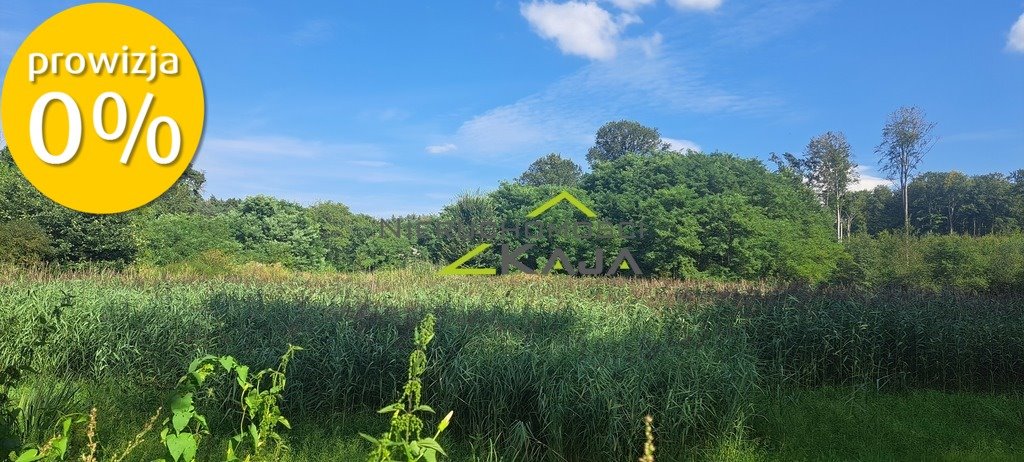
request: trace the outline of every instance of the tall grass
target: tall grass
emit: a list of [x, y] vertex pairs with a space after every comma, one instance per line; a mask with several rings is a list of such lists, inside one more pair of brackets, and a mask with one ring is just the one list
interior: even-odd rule
[[[357, 275], [265, 275], [247, 280], [242, 274], [210, 279], [149, 274], [81, 273], [56, 277], [42, 271], [0, 273], [0, 320], [14, 333], [69, 294], [75, 301], [60, 318], [49, 342], [37, 351], [35, 368], [43, 375], [87, 383], [118, 383], [133, 389], [169, 389], [192, 359], [206, 353], [228, 354], [255, 368], [272, 367], [288, 344], [302, 345], [306, 350], [291, 363], [284, 414], [298, 424], [330, 421], [334, 415], [371, 411], [396, 399], [406, 376], [414, 325], [429, 312], [437, 318], [436, 334], [428, 353], [430, 366], [423, 376], [424, 402], [455, 413], [450, 429], [507, 460], [636, 460], [644, 434], [644, 415], [655, 417], [659, 460], [675, 460], [744, 430], [756, 389], [781, 385], [860, 384], [879, 388], [928, 387], [979, 390], [1017, 388], [1024, 382], [1024, 309], [1018, 296], [940, 295], [899, 291], [872, 294], [743, 283], [731, 284], [532, 276], [457, 278], [407, 271]], [[0, 339], [0, 357], [17, 350], [16, 335]]]

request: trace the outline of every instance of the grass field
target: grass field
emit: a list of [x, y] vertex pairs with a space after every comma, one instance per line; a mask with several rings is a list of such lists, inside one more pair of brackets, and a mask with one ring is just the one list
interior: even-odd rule
[[[441, 277], [421, 270], [345, 275], [254, 273], [203, 280], [155, 274], [84, 273], [59, 275], [11, 270], [0, 275], [0, 321], [4, 327], [0, 358], [7, 363], [31, 353], [33, 370], [14, 392], [25, 409], [19, 429], [37, 441], [62, 414], [98, 408], [99, 455], [111, 454], [132, 438], [169, 394], [192, 360], [202, 354], [231, 355], [254, 369], [274, 366], [289, 343], [304, 347], [289, 365], [282, 409], [295, 428], [284, 433], [291, 447], [288, 460], [361, 460], [372, 447], [356, 435], [385, 432], [388, 420], [373, 411], [397, 399], [405, 382], [414, 326], [429, 312], [437, 317], [436, 335], [427, 352], [429, 365], [423, 377], [423, 400], [439, 412], [426, 420], [431, 428], [450, 409], [455, 415], [442, 440], [453, 460], [637, 460], [644, 441], [643, 415], [653, 415], [658, 460], [1019, 460], [1024, 457], [1024, 309], [1019, 296], [907, 292], [868, 293], [755, 284], [553, 277]], [[211, 435], [200, 442], [199, 460], [221, 460], [237, 415], [231, 383], [214, 379], [196, 404], [209, 418]], [[158, 435], [150, 433], [131, 460], [151, 460], [162, 455]], [[53, 321], [44, 345], [31, 343], [39, 316]]]

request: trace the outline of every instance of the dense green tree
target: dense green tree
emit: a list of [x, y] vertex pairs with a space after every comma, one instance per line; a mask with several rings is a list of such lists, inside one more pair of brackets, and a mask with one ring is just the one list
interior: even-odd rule
[[918, 233], [957, 233], [979, 235], [1018, 230], [1021, 224], [1017, 208], [1022, 199], [1010, 177], [998, 173], [970, 176], [957, 172], [927, 172], [917, 177], [911, 182], [909, 189], [913, 198], [909, 207], [914, 228]]
[[659, 190], [645, 202], [642, 221], [646, 221], [644, 235], [635, 240], [643, 253], [637, 256], [649, 267], [644, 269], [654, 274], [676, 277], [693, 277], [699, 275], [698, 259], [706, 260], [705, 248], [700, 236], [699, 205], [696, 194], [684, 184]]
[[529, 186], [537, 186], [550, 185], [564, 187], [574, 187], [578, 185], [582, 172], [581, 167], [570, 159], [564, 158], [555, 152], [534, 161], [522, 175], [515, 181], [519, 184]]
[[860, 233], [875, 235], [883, 231], [900, 227], [901, 218], [899, 210], [900, 206], [897, 197], [889, 187], [880, 185], [871, 190], [855, 191], [849, 194], [846, 210], [847, 222], [849, 234]]
[[227, 216], [199, 217], [187, 214], [169, 213], [143, 222], [141, 232], [143, 247], [140, 259], [147, 263], [160, 266], [189, 261], [210, 250], [217, 250], [228, 256], [238, 257], [242, 247], [234, 238], [231, 228], [231, 221]]
[[622, 120], [607, 123], [598, 129], [596, 134], [595, 145], [587, 151], [587, 161], [592, 167], [598, 163], [617, 159], [628, 154], [645, 155], [669, 149], [669, 145], [662, 140], [659, 131], [655, 128], [647, 127], [635, 121]]
[[354, 216], [344, 204], [333, 202], [320, 202], [305, 209], [312, 222], [319, 231], [319, 244], [324, 247], [326, 261], [333, 268], [339, 270], [348, 270], [355, 269], [355, 261], [352, 251], [352, 232]]
[[911, 182], [909, 189], [912, 197], [911, 206], [912, 225], [920, 232], [945, 233], [950, 234], [963, 229], [963, 215], [967, 207], [966, 198], [970, 192], [972, 180], [962, 173], [955, 172], [927, 172], [920, 175]]
[[260, 262], [269, 263], [280, 263], [290, 268], [311, 270], [323, 268], [326, 264], [326, 248], [319, 242], [320, 231], [315, 223], [298, 204], [266, 196], [253, 196], [242, 200], [237, 209], [229, 213], [233, 235], [250, 257]]
[[11, 263], [19, 265], [27, 265], [44, 262], [52, 252], [51, 241], [45, 230], [34, 221], [26, 218], [16, 220], [0, 222], [0, 263]]
[[504, 244], [513, 248], [527, 244], [533, 246], [522, 261], [541, 270], [555, 250], [561, 250], [571, 263], [587, 262], [588, 267], [594, 267], [599, 249], [603, 254], [603, 266], [605, 270], [617, 253], [622, 243], [619, 231], [602, 217], [590, 218], [568, 203], [563, 202], [549, 209], [538, 217], [528, 218], [529, 213], [564, 190], [585, 204], [593, 202], [586, 192], [576, 188], [565, 188], [551, 185], [537, 186], [503, 183], [499, 188], [487, 196], [493, 201], [501, 228], [510, 231], [501, 233], [497, 244]]
[[205, 212], [206, 204], [202, 196], [202, 192], [206, 181], [205, 174], [189, 166], [174, 184], [163, 194], [145, 207], [146, 216], [159, 215], [166, 213], [177, 213], [200, 214]]
[[925, 154], [930, 150], [936, 140], [931, 133], [936, 124], [927, 121], [923, 110], [916, 107], [902, 107], [891, 114], [883, 130], [882, 139], [875, 152], [881, 156], [880, 164], [882, 171], [887, 173], [892, 179], [896, 180], [902, 194], [903, 206], [904, 228], [906, 232], [910, 231], [910, 219], [908, 187], [911, 180]]
[[382, 228], [380, 220], [361, 214], [353, 216], [352, 225], [351, 256], [351, 269], [372, 271], [393, 268], [403, 267], [416, 260], [425, 260], [426, 256], [406, 232], [400, 237]]
[[[830, 236], [828, 216], [809, 188], [787, 174], [769, 172], [761, 162], [723, 154], [695, 154], [661, 153], [648, 156], [628, 155], [614, 161], [599, 164], [582, 182], [600, 215], [614, 221], [639, 223], [649, 230], [642, 239], [634, 239], [629, 242], [644, 259], [640, 266], [655, 268], [656, 274], [683, 275], [690, 273], [729, 278], [756, 277], [778, 277], [811, 280], [824, 280], [834, 268], [841, 249]], [[685, 229], [692, 225], [699, 244]]]
[[74, 211], [49, 201], [39, 214], [34, 217], [51, 238], [52, 246], [51, 261], [62, 263], [108, 262], [120, 266], [130, 264], [136, 260], [142, 243], [137, 225], [130, 214], [94, 215]]
[[[44, 230], [49, 239], [49, 251], [45, 253], [48, 262], [63, 263], [108, 262], [117, 265], [123, 265], [134, 261], [138, 253], [140, 241], [136, 226], [129, 214], [101, 215], [87, 214], [68, 209], [45, 197], [28, 182], [13, 163], [0, 161], [0, 222], [23, 220], [31, 221]], [[28, 225], [18, 227], [27, 230]]]
[[1010, 231], [1020, 228], [1022, 223], [1018, 223], [1014, 216], [1014, 185], [1007, 176], [1000, 173], [985, 174], [973, 176], [970, 180], [967, 202], [963, 223], [963, 233], [978, 235]]
[[[484, 194], [470, 194], [466, 193], [458, 197], [455, 202], [443, 208], [431, 225], [436, 228], [433, 239], [429, 244], [430, 255], [436, 258], [439, 263], [445, 265], [461, 257], [478, 245], [484, 243], [487, 236], [494, 234], [494, 229], [503, 225], [503, 220], [493, 198]], [[478, 256], [463, 266], [472, 267], [497, 267], [500, 258], [493, 251]]]

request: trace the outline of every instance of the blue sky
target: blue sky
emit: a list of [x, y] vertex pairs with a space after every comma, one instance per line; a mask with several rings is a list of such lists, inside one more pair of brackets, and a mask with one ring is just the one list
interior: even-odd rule
[[[839, 129], [848, 136], [868, 187], [879, 183], [874, 150], [887, 115], [901, 105], [920, 105], [936, 125], [940, 140], [926, 158], [922, 170], [958, 170], [969, 173], [1007, 172], [1024, 166], [1024, 1], [953, 2], [764, 0], [614, 0], [595, 2], [500, 1], [442, 2], [130, 2], [167, 23], [189, 47], [202, 72], [207, 100], [207, 132], [195, 162], [208, 175], [207, 193], [222, 197], [268, 194], [305, 203], [327, 200], [344, 202], [355, 211], [379, 215], [435, 212], [461, 192], [493, 189], [501, 180], [517, 177], [536, 157], [558, 151], [585, 166], [584, 156], [598, 126], [613, 119], [633, 119], [657, 128], [675, 144], [766, 159], [769, 152], [801, 152], [812, 135]], [[0, 65], [2, 74], [21, 40], [45, 18], [79, 2], [4, 1], [0, 9]]]

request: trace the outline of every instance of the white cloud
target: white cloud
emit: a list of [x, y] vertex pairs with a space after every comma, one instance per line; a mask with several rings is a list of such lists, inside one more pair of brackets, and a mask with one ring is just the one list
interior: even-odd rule
[[660, 50], [663, 42], [663, 35], [657, 32], [652, 35], [653, 36], [637, 39], [633, 39], [632, 42], [637, 44], [647, 58], [654, 58]]
[[658, 0], [609, 0], [609, 2], [618, 8], [629, 11], [632, 11], [644, 6], [650, 5], [656, 2]]
[[553, 3], [545, 1], [525, 3], [521, 6], [520, 12], [531, 25], [537, 34], [546, 39], [555, 41], [561, 51], [566, 54], [577, 55], [596, 60], [609, 60], [616, 56], [621, 32], [629, 25], [640, 21], [638, 16], [627, 13], [615, 17], [597, 4], [574, 1], [563, 3]]
[[446, 143], [446, 144], [426, 146], [426, 152], [433, 154], [439, 154], [451, 152], [457, 150], [457, 146], [452, 143]]
[[[533, 156], [548, 152], [580, 153], [593, 143], [594, 132], [606, 121], [627, 118], [640, 111], [669, 114], [692, 113], [719, 113], [762, 114], [778, 106], [778, 101], [769, 97], [750, 97], [734, 94], [707, 82], [705, 78], [688, 70], [689, 66], [676, 55], [667, 52], [649, 58], [636, 50], [629, 50], [615, 60], [594, 62], [548, 86], [543, 90], [506, 105], [496, 107], [475, 116], [464, 122], [453, 135], [445, 136], [459, 145], [459, 153], [470, 159], [492, 161], [497, 158], [513, 159], [519, 156]], [[627, 42], [625, 46], [640, 48], [643, 43]]]
[[893, 183], [890, 179], [882, 178], [869, 174], [871, 168], [862, 165], [857, 167], [859, 175], [859, 180], [849, 185], [848, 189], [852, 191], [868, 190], [872, 190], [878, 186], [884, 186], [891, 187]]
[[1022, 14], [1014, 24], [1009, 33], [1007, 44], [1007, 48], [1013, 51], [1024, 52], [1024, 14]]
[[662, 140], [670, 145], [670, 149], [679, 152], [685, 153], [691, 150], [694, 151], [701, 152], [702, 150], [700, 146], [693, 141], [682, 139], [676, 139], [663, 137]]
[[688, 10], [711, 11], [716, 9], [721, 6], [724, 0], [668, 0], [669, 5], [679, 10]]

